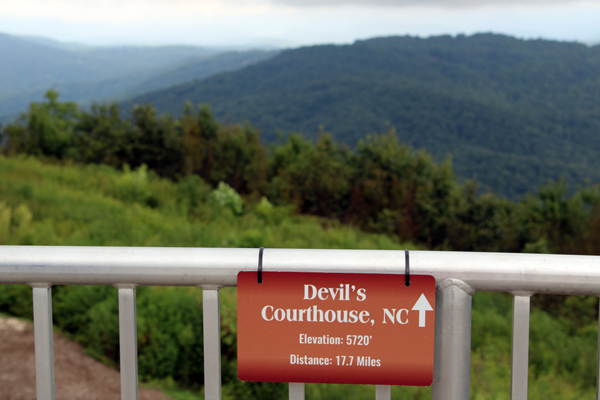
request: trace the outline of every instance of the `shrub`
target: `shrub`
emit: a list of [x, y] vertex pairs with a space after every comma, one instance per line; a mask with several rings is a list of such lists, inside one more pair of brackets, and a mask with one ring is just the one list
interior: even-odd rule
[[210, 198], [213, 202], [221, 207], [230, 209], [235, 215], [241, 215], [243, 212], [243, 201], [241, 197], [234, 189], [224, 182], [220, 182], [217, 188], [210, 193]]

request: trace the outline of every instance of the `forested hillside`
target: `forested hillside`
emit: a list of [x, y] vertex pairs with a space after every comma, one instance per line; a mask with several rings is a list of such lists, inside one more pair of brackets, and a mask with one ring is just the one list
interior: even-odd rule
[[[454, 178], [451, 163], [436, 164], [428, 154], [403, 145], [393, 133], [368, 136], [351, 152], [326, 134], [313, 141], [294, 135], [279, 145], [264, 147], [252, 125], [225, 125], [217, 122], [208, 108], [186, 106], [180, 119], [160, 115], [150, 106], [134, 107], [125, 119], [116, 104], [95, 105], [91, 110], [80, 110], [75, 103], [60, 102], [56, 92], [48, 92], [46, 102], [32, 104], [20, 119], [1, 130], [6, 144], [0, 157], [0, 245], [74, 245], [388, 249], [421, 248], [428, 249], [600, 254], [600, 185], [592, 186], [568, 196], [565, 182], [554, 182], [514, 202], [490, 194], [478, 195], [475, 182], [461, 183]], [[535, 295], [533, 299], [530, 363], [530, 399], [594, 399], [598, 305], [596, 297]], [[138, 288], [139, 377], [167, 389], [182, 400], [201, 396], [203, 374], [201, 297], [197, 288]], [[98, 359], [114, 366], [118, 359], [118, 311], [114, 287], [70, 286], [53, 288], [53, 317], [56, 325]], [[509, 388], [511, 295], [478, 293], [473, 300], [472, 398], [477, 399], [503, 399]], [[241, 383], [236, 376], [236, 291], [222, 290], [223, 383], [225, 396], [234, 399], [278, 399], [287, 396], [285, 384]], [[28, 286], [0, 285], [0, 312], [31, 318], [31, 292]], [[314, 399], [366, 399], [374, 396], [370, 386], [307, 385], [307, 394]], [[430, 388], [393, 388], [394, 395], [418, 400], [428, 398]]]
[[479, 34], [471, 36], [417, 38], [413, 37], [394, 37], [373, 39], [342, 46], [315, 46], [285, 51], [273, 58], [241, 70], [137, 97], [126, 104], [152, 104], [160, 111], [180, 115], [184, 102], [209, 103], [218, 118], [234, 122], [249, 121], [262, 132], [262, 140], [268, 144], [276, 141], [276, 132], [299, 132], [309, 138], [316, 138], [321, 128], [332, 134], [336, 141], [353, 146], [368, 134], [395, 129], [400, 140], [418, 149], [424, 148], [440, 161], [450, 153], [457, 175], [466, 178], [475, 178], [485, 187], [512, 198], [521, 196], [532, 188], [562, 176], [574, 185], [600, 180], [600, 46], [588, 47], [582, 44], [534, 40], [526, 41], [500, 35]]
[[2, 131], [5, 154], [15, 156], [21, 154], [46, 157], [64, 162], [104, 164], [118, 168], [127, 167], [133, 169], [145, 166], [159, 175], [174, 180], [196, 175], [214, 188], [223, 182], [253, 202], [265, 197], [275, 205], [292, 207], [296, 213], [321, 216], [371, 232], [395, 235], [399, 239], [432, 249], [479, 251], [528, 251], [579, 254], [598, 254], [600, 250], [600, 185], [589, 186], [570, 194], [567, 180], [550, 183], [525, 196], [519, 202], [507, 200], [490, 193], [481, 195], [475, 182], [462, 182], [456, 179], [451, 162], [436, 163], [427, 152], [415, 150], [401, 142], [394, 132], [369, 135], [352, 150], [340, 145], [332, 136], [323, 133], [315, 142], [294, 134], [278, 145], [265, 146], [251, 124], [240, 125], [220, 124], [206, 106], [195, 107], [187, 103], [180, 118], [159, 114], [149, 105], [133, 107], [125, 118], [116, 104], [95, 105], [90, 110], [80, 109], [75, 103], [59, 101], [58, 93], [49, 91], [45, 102], [33, 104], [15, 123], [7, 125]]
[[208, 57], [196, 57], [187, 59], [178, 65], [172, 67], [155, 73], [149, 78], [132, 86], [126, 93], [121, 93], [120, 96], [139, 94], [156, 90], [162, 88], [166, 88], [180, 84], [200, 80], [207, 77], [221, 73], [239, 69], [244, 67], [272, 57], [279, 53], [279, 51], [249, 50], [245, 51], [224, 52]]

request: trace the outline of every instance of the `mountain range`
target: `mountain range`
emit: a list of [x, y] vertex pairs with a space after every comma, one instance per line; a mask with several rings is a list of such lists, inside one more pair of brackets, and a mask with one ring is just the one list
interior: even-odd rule
[[589, 182], [600, 182], [600, 46], [542, 40], [523, 40], [496, 34], [477, 34], [472, 36], [390, 37], [358, 41], [349, 45], [325, 45], [286, 50], [271, 58], [238, 70], [135, 97], [124, 105], [152, 103], [159, 111], [180, 114], [184, 101], [210, 104], [218, 119], [231, 122], [249, 121], [262, 132], [263, 142], [277, 141], [278, 133], [297, 132], [314, 139], [322, 130], [332, 134], [336, 140], [352, 147], [368, 134], [394, 129], [401, 140], [417, 149], [426, 149], [439, 161], [451, 155], [456, 173], [465, 179], [474, 178], [485, 188], [514, 199], [562, 175], [572, 187]]
[[95, 101], [125, 99], [154, 89], [165, 88], [176, 84], [196, 80], [220, 72], [233, 70], [274, 55], [276, 51], [247, 50], [239, 51], [191, 46], [125, 47], [94, 47], [73, 43], [64, 43], [37, 37], [21, 37], [0, 33], [0, 99], [0, 120], [7, 121], [26, 109], [29, 103], [40, 100], [45, 92], [51, 88], [61, 93], [61, 99], [87, 104]]
[[575, 189], [579, 185], [600, 182], [600, 46], [544, 40], [524, 40], [497, 34], [484, 34], [428, 37], [385, 37], [362, 40], [346, 45], [321, 45], [282, 50], [229, 51], [188, 46], [100, 48], [0, 34], [0, 120], [9, 121], [32, 101], [40, 101], [48, 88], [59, 90], [62, 100], [74, 100], [85, 106], [93, 101], [116, 100], [127, 110], [134, 104], [152, 103], [159, 111], [179, 115], [185, 102], [208, 103], [218, 120], [230, 123], [249, 121], [260, 130], [263, 143], [271, 143], [291, 132], [298, 132], [310, 139], [326, 131], [339, 142], [352, 148], [367, 135], [395, 130], [400, 140], [416, 149], [426, 149], [439, 162], [451, 156], [455, 172], [463, 179], [476, 179], [484, 190], [490, 190], [510, 198], [517, 198], [554, 179], [562, 177]]

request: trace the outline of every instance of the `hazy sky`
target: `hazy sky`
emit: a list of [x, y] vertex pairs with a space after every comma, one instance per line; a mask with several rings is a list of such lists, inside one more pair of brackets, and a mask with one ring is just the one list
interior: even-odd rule
[[600, 43], [600, 0], [337, 0], [35, 0], [0, 0], [0, 32], [24, 35], [44, 36], [60, 40], [96, 44], [161, 44], [240, 45], [274, 44], [284, 46], [294, 46], [319, 43], [348, 43], [357, 39], [388, 35], [428, 35], [485, 32], [503, 33], [523, 38], [542, 38]]

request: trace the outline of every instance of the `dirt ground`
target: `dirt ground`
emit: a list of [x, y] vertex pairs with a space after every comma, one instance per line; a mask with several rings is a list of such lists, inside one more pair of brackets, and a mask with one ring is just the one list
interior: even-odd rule
[[[81, 346], [55, 333], [54, 337], [55, 383], [56, 399], [81, 400], [120, 400], [120, 373], [94, 360], [85, 354]], [[36, 400], [34, 336], [32, 324], [18, 319], [0, 316], [0, 400]], [[164, 394], [157, 390], [139, 389], [139, 399], [148, 400], [168, 400]]]

